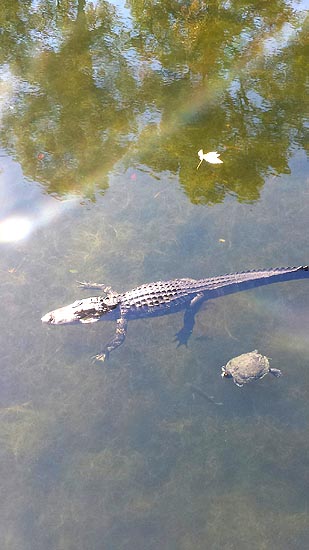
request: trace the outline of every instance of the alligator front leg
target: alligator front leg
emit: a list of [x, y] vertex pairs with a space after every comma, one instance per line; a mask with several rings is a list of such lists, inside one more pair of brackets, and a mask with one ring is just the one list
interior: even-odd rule
[[85, 290], [86, 289], [92, 289], [99, 290], [106, 294], [108, 296], [117, 297], [118, 293], [112, 290], [111, 286], [107, 286], [103, 283], [97, 283], [85, 282], [77, 281], [79, 287]]
[[181, 345], [187, 345], [188, 340], [192, 333], [195, 322], [195, 316], [202, 304], [205, 299], [204, 294], [197, 294], [191, 301], [185, 312], [184, 317], [184, 324], [182, 328], [176, 334], [174, 340], [178, 342], [177, 347]]
[[101, 353], [96, 355], [93, 359], [104, 362], [109, 356], [110, 352], [122, 345], [125, 339], [127, 330], [127, 320], [122, 317], [117, 320], [117, 325], [114, 337], [106, 346]]

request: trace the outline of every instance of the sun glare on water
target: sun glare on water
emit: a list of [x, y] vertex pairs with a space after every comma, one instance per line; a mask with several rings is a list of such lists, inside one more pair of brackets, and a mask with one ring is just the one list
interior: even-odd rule
[[27, 237], [31, 233], [32, 225], [31, 221], [24, 217], [18, 217], [16, 216], [8, 218], [0, 223], [0, 242], [12, 242], [19, 241]]

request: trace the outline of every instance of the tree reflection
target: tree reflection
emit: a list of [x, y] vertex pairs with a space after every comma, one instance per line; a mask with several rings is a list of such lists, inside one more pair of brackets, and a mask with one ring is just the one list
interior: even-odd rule
[[[119, 38], [114, 29], [116, 22], [116, 11], [108, 4], [103, 2], [94, 10], [84, 11], [85, 2], [78, 2], [76, 16], [70, 17], [74, 2], [67, 2], [66, 8], [59, 2], [59, 14], [54, 10], [53, 19], [46, 18], [46, 2], [40, 2], [39, 10], [33, 13], [29, 10], [25, 38], [29, 52], [28, 59], [13, 72], [21, 82], [14, 109], [7, 112], [3, 120], [3, 137], [7, 145], [11, 145], [22, 164], [26, 174], [46, 183], [49, 191], [57, 194], [73, 191], [91, 195], [97, 184], [103, 189], [108, 186], [107, 177], [114, 164], [126, 151], [129, 141], [127, 137], [134, 129], [135, 120], [128, 96], [131, 98], [136, 85], [119, 48]], [[38, 40], [34, 30], [38, 25], [40, 29]]]
[[[159, 172], [165, 170], [178, 174], [183, 188], [194, 203], [213, 203], [222, 201], [226, 193], [232, 193], [244, 202], [258, 199], [266, 175], [288, 173], [290, 155], [295, 144], [303, 148], [305, 139], [305, 87], [308, 68], [307, 41], [308, 27], [293, 10], [290, 2], [280, 0], [267, 4], [257, 1], [245, 5], [240, 1], [222, 2], [169, 1], [161, 2], [128, 1], [133, 21], [122, 20], [109, 2], [63, 1], [56, 3], [45, 0], [36, 3], [6, 0], [0, 17], [2, 30], [1, 63], [7, 65], [15, 79], [15, 92], [9, 105], [2, 115], [2, 141], [19, 159], [27, 176], [44, 182], [50, 193], [78, 192], [91, 197], [96, 188], [107, 189], [108, 176], [120, 159], [125, 160], [125, 165], [144, 164]], [[197, 172], [197, 150], [219, 151], [224, 164], [219, 167], [205, 165]]]

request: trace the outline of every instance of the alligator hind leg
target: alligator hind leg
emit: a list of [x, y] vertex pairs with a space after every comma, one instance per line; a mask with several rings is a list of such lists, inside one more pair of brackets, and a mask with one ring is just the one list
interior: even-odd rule
[[204, 294], [197, 294], [191, 301], [188, 307], [185, 312], [184, 317], [184, 324], [182, 328], [176, 333], [175, 337], [175, 341], [177, 341], [177, 348], [181, 345], [187, 345], [188, 340], [192, 333], [195, 322], [195, 316], [202, 304], [205, 299]]
[[105, 347], [100, 354], [98, 354], [92, 358], [95, 360], [104, 362], [109, 356], [110, 352], [122, 345], [125, 339], [127, 331], [127, 320], [122, 317], [117, 320], [117, 325], [114, 337]]

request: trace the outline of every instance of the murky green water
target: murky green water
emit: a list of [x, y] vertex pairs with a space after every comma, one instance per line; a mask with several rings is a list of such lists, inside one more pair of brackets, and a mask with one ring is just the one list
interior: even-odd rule
[[[90, 361], [114, 333], [113, 323], [46, 328], [39, 320], [44, 313], [82, 297], [75, 280], [103, 281], [120, 292], [144, 282], [186, 276], [196, 278], [271, 266], [308, 264], [308, 236], [309, 198], [306, 132], [308, 128], [308, 2], [172, 2], [34, 1], [3, 0], [0, 15], [0, 216], [1, 369], [0, 374], [1, 496], [0, 537], [3, 550], [170, 550], [303, 549], [309, 546], [308, 504], [309, 476], [308, 456], [309, 386], [308, 367], [309, 293], [307, 280], [276, 285], [215, 300], [201, 308], [188, 347], [175, 348], [174, 335], [182, 326], [182, 314], [130, 322], [127, 339], [102, 367]], [[283, 370], [281, 379], [269, 377], [242, 389], [220, 378], [220, 368], [229, 358], [256, 348], [272, 358], [272, 366]], [[219, 152], [224, 164], [199, 163], [198, 150]], [[217, 406], [190, 391], [193, 383], [224, 404]]]

